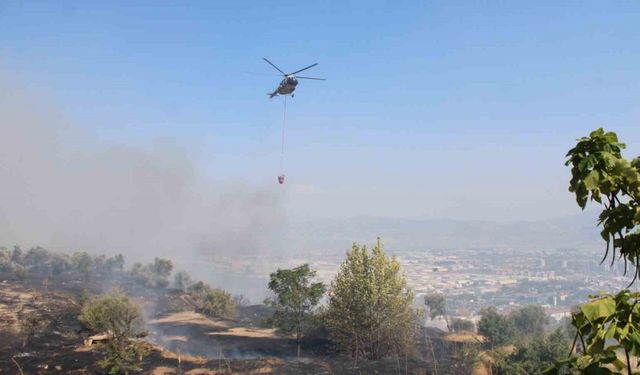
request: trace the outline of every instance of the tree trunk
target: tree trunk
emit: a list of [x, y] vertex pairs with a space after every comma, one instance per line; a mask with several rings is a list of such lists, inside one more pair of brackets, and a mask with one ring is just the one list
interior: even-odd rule
[[296, 334], [297, 353], [297, 358], [299, 362], [300, 357], [301, 345], [301, 331], [300, 326], [298, 326]]

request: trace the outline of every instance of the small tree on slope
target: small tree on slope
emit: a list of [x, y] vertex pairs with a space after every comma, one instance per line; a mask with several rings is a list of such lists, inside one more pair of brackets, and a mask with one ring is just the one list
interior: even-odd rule
[[311, 314], [313, 310], [317, 305], [325, 292], [325, 288], [324, 284], [320, 282], [312, 283], [311, 279], [315, 276], [316, 272], [310, 269], [307, 263], [292, 269], [278, 270], [270, 275], [269, 287], [275, 294], [274, 298], [265, 300], [266, 304], [275, 308], [274, 316], [269, 321], [274, 325], [278, 327], [282, 333], [295, 333], [297, 349], [297, 356], [299, 359], [301, 340], [304, 329], [309, 320]]
[[339, 348], [356, 358], [379, 359], [390, 354], [407, 355], [414, 343], [418, 331], [420, 314], [414, 307], [414, 293], [406, 284], [406, 280], [396, 259], [385, 256], [380, 240], [370, 251], [365, 246], [353, 245], [332, 284], [329, 293], [329, 303], [326, 322], [332, 340]]
[[103, 352], [104, 358], [98, 363], [110, 374], [125, 374], [141, 370], [139, 363], [146, 353], [143, 342], [135, 340], [145, 336], [143, 315], [138, 306], [131, 302], [127, 295], [121, 292], [115, 291], [87, 301], [83, 307], [79, 319], [87, 328], [96, 333], [103, 333], [108, 335], [107, 341], [98, 348]]

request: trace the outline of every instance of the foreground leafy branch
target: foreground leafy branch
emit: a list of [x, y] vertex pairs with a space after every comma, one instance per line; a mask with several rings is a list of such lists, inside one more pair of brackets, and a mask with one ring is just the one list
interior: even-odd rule
[[615, 295], [606, 294], [592, 297], [591, 301], [581, 306], [579, 312], [572, 314], [572, 325], [577, 328], [571, 351], [571, 353], [577, 352], [577, 347], [580, 346], [581, 352], [561, 362], [545, 373], [550, 374], [562, 374], [562, 369], [570, 373], [591, 374], [640, 374], [632, 358], [640, 355], [640, 293], [624, 289]]
[[603, 261], [611, 254], [611, 263], [615, 261], [617, 252], [619, 258], [623, 260], [626, 274], [628, 263], [634, 266], [634, 277], [632, 283], [640, 276], [640, 270], [637, 266], [640, 262], [640, 234], [637, 229], [640, 224], [640, 158], [636, 158], [631, 161], [624, 159], [621, 154], [621, 150], [625, 148], [625, 144], [619, 142], [616, 134], [612, 132], [606, 132], [601, 128], [592, 132], [589, 137], [579, 139], [577, 145], [568, 152], [566, 165], [570, 165], [572, 176], [569, 190], [575, 194], [578, 205], [584, 209], [590, 200], [601, 204], [604, 208], [599, 217], [599, 224], [602, 228], [601, 235], [606, 242], [607, 246]]
[[[571, 166], [572, 175], [569, 190], [575, 194], [578, 205], [584, 209], [589, 201], [594, 201], [604, 206], [597, 223], [602, 227], [601, 234], [607, 245], [602, 263], [611, 255], [611, 265], [619, 258], [624, 262], [625, 275], [629, 264], [634, 267], [632, 285], [640, 275], [640, 195], [640, 157], [630, 161], [622, 158], [621, 151], [625, 146], [613, 132], [606, 132], [601, 128], [592, 132], [588, 137], [580, 138], [576, 146], [568, 152], [566, 165]], [[625, 289], [614, 295], [606, 294], [591, 297], [591, 301], [581, 306], [579, 311], [572, 315], [572, 325], [577, 329], [569, 358], [546, 370], [544, 374], [640, 374], [637, 363], [640, 352], [640, 293]]]

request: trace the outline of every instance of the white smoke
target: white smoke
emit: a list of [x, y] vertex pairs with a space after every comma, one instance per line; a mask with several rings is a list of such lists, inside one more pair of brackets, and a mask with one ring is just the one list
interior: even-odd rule
[[38, 245], [56, 250], [84, 250], [96, 253], [123, 253], [127, 259], [148, 259], [158, 255], [180, 258], [268, 251], [276, 247], [283, 216], [279, 200], [274, 191], [243, 186], [224, 186], [204, 178], [190, 158], [185, 146], [174, 140], [157, 140], [149, 151], [105, 141], [94, 134], [67, 123], [57, 111], [36, 95], [0, 75], [0, 245], [20, 244], [27, 246]]

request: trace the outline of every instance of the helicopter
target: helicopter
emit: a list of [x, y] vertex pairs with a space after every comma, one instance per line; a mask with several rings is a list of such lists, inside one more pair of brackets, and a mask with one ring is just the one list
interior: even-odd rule
[[292, 98], [294, 96], [293, 92], [294, 92], [298, 83], [298, 79], [324, 80], [326, 79], [320, 78], [308, 77], [296, 76], [296, 74], [313, 67], [319, 64], [315, 63], [292, 73], [286, 73], [279, 68], [274, 64], [267, 59], [263, 58], [264, 60], [282, 74], [285, 78], [281, 82], [277, 88], [271, 93], [266, 94], [272, 98], [279, 95], [286, 95], [290, 94]]

